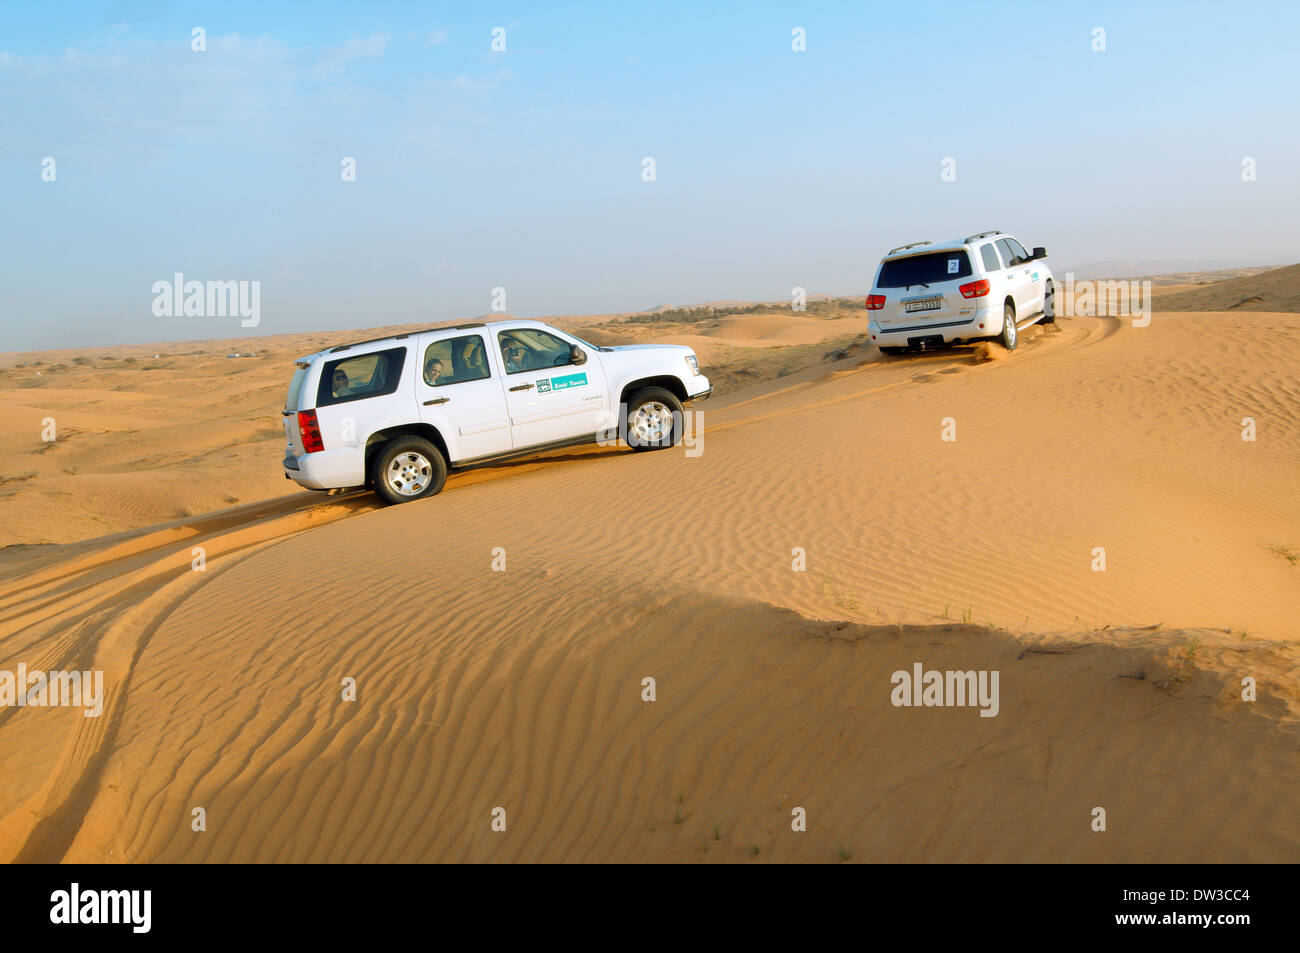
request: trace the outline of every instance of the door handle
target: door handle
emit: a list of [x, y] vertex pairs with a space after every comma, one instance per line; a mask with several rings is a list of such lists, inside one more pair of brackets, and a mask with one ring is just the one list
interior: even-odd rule
[[423, 402], [423, 406], [426, 406], [442, 404], [449, 402], [449, 397], [438, 397]]
[[531, 383], [526, 383], [509, 388], [509, 390], [513, 392], [517, 391], [521, 391], [533, 388], [534, 385]]

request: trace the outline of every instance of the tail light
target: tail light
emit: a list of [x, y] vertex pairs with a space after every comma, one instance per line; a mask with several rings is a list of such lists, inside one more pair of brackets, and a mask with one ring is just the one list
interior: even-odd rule
[[980, 279], [973, 282], [963, 284], [958, 288], [964, 298], [975, 298], [988, 295], [990, 291], [990, 282], [986, 279]]
[[298, 411], [298, 424], [305, 453], [324, 451], [324, 447], [316, 412], [315, 410]]
[[873, 294], [867, 297], [865, 304], [867, 310], [872, 311], [883, 309], [886, 301], [886, 296]]

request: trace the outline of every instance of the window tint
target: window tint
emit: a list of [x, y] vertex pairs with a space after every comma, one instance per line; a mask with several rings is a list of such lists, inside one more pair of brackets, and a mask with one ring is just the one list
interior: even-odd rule
[[478, 333], [436, 341], [425, 349], [422, 366], [424, 382], [431, 386], [440, 386], [489, 378], [491, 373], [483, 337]]
[[883, 262], [877, 284], [881, 288], [897, 288], [938, 283], [968, 277], [972, 274], [972, 268], [966, 251], [959, 249], [951, 251], [927, 253]]
[[547, 332], [533, 328], [517, 328], [499, 332], [499, 341], [506, 373], [511, 374], [572, 364], [570, 343]]
[[1007, 244], [1021, 261], [1026, 261], [1030, 258], [1029, 254], [1020, 243], [1014, 239], [1007, 239]]
[[316, 402], [317, 407], [394, 393], [399, 385], [407, 350], [404, 346], [393, 349], [329, 361], [323, 367]]
[[1001, 266], [994, 244], [991, 242], [981, 246], [980, 250], [983, 266], [986, 272], [1000, 270]]
[[1010, 245], [1008, 239], [1001, 239], [996, 243], [1008, 268], [1015, 263], [1016, 258], [1019, 257], [1015, 251]]

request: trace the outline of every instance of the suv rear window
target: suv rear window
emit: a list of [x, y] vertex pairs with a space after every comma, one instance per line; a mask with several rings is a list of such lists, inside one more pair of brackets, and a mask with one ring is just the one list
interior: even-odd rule
[[328, 361], [323, 367], [315, 406], [319, 407], [394, 393], [399, 385], [407, 351], [404, 346], [392, 349]]
[[962, 249], [928, 253], [884, 261], [876, 285], [881, 288], [904, 288], [910, 286], [935, 284], [971, 276], [973, 272], [967, 253]]
[[308, 373], [308, 365], [297, 365], [291, 380], [284, 410], [293, 411], [299, 410], [299, 402], [302, 388]]

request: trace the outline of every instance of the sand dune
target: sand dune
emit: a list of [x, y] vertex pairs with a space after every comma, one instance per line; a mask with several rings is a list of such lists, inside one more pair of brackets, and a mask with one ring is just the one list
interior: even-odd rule
[[[1292, 861], [1300, 859], [1294, 792], [1300, 782], [1300, 604], [1297, 382], [1288, 356], [1300, 342], [1300, 315], [1158, 314], [1147, 329], [1106, 317], [1026, 329], [1019, 351], [982, 364], [972, 348], [886, 361], [872, 352], [705, 402], [702, 456], [585, 448], [453, 476], [439, 498], [385, 510], [372, 497], [295, 494], [87, 541], [0, 551], [0, 667], [103, 669], [108, 696], [99, 719], [71, 709], [0, 709], [0, 855], [24, 861], [456, 860], [869, 861]], [[1002, 693], [996, 718], [968, 708], [894, 708], [890, 675], [917, 662], [931, 669], [998, 670]], [[115, 454], [130, 429], [184, 445], [184, 430], [166, 419], [161, 375], [144, 401], [100, 401], [65, 448]], [[256, 432], [258, 401], [275, 409], [279, 386], [226, 381], [214, 430], [227, 448]], [[4, 511], [39, 525], [21, 480]], [[246, 465], [232, 463], [220, 493], [247, 494]], [[807, 810], [807, 832], [790, 830], [792, 808]], [[1090, 830], [1094, 807], [1107, 809], [1107, 832]], [[1241, 701], [1242, 678], [1257, 681], [1258, 701]], [[1242, 417], [1255, 418], [1258, 440], [1241, 440]], [[2, 398], [42, 410], [21, 387]], [[194, 807], [207, 810], [207, 831], [190, 830]], [[495, 807], [506, 809], [507, 831], [490, 830]], [[1093, 572], [1094, 547], [1106, 548], [1106, 572]], [[357, 700], [342, 701], [343, 679], [356, 679]], [[645, 677], [656, 679], [656, 701], [641, 700]], [[506, 571], [493, 571], [494, 548], [505, 549]], [[958, 440], [940, 440], [951, 416]]]
[[745, 315], [720, 321], [716, 329], [706, 332], [704, 336], [720, 339], [733, 345], [750, 346], [772, 346], [817, 343], [839, 335], [859, 335], [868, 333], [869, 319], [864, 311], [860, 318], [832, 320], [804, 317], [797, 314], [775, 314]]
[[1197, 288], [1160, 296], [1159, 307], [1169, 311], [1213, 311], [1290, 312], [1300, 311], [1300, 264], [1268, 270], [1258, 274], [1216, 282]]

